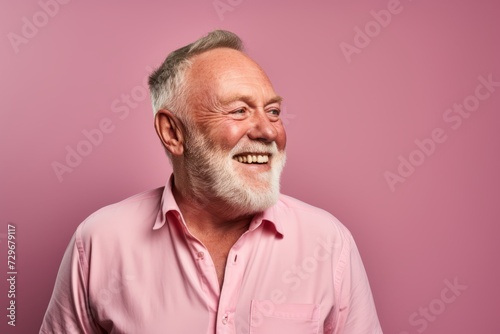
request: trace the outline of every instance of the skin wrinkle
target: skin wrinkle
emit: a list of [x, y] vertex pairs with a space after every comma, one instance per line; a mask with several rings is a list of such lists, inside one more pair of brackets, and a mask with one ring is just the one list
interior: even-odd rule
[[[202, 111], [215, 112], [222, 112], [226, 111], [225, 106], [228, 102], [238, 101], [241, 97], [248, 97], [248, 100], [254, 100], [254, 97], [260, 95], [266, 95], [269, 88], [274, 91], [267, 76], [260, 66], [243, 53], [235, 50], [224, 48], [219, 48], [193, 57], [190, 68], [187, 73], [187, 82], [190, 82], [189, 89], [190, 93], [197, 92], [197, 94], [190, 94], [192, 108], [194, 112], [202, 105], [208, 101], [209, 108]], [[223, 83], [228, 80], [237, 81], [245, 81], [250, 76], [257, 78], [264, 78], [266, 85], [254, 87], [261, 91], [250, 91], [243, 93], [239, 91], [229, 95], [224, 90]], [[228, 51], [226, 55], [218, 51], [219, 62], [213, 63], [207, 55], [212, 52], [221, 50]], [[251, 72], [240, 76], [234, 73], [226, 73], [228, 63], [231, 63], [232, 68], [236, 71], [240, 71]], [[231, 53], [238, 53], [243, 60], [236, 64], [230, 56]], [[275, 100], [278, 104], [281, 100], [281, 97], [277, 96], [272, 98], [268, 104]], [[210, 87], [209, 83], [214, 83], [214, 78], [218, 79], [215, 83], [216, 87]], [[222, 90], [223, 94], [214, 94], [214, 92], [221, 92]]]

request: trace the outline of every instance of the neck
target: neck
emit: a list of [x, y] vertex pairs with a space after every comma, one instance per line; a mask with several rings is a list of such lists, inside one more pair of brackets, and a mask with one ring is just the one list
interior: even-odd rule
[[198, 237], [202, 236], [207, 237], [212, 236], [217, 237], [235, 233], [241, 235], [246, 231], [254, 215], [253, 214], [239, 215], [229, 215], [232, 211], [227, 209], [227, 203], [222, 203], [213, 198], [207, 197], [203, 200], [197, 199], [194, 195], [189, 193], [189, 187], [183, 187], [182, 181], [178, 182], [176, 178], [172, 185], [172, 189], [174, 197], [181, 211], [185, 221], [191, 233]]

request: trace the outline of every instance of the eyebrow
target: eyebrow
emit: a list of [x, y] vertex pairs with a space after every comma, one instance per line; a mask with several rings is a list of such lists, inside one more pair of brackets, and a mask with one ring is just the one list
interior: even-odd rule
[[[234, 94], [236, 95], [231, 95], [230, 97], [225, 99], [219, 102], [223, 105], [228, 104], [235, 101], [252, 101], [254, 100], [252, 96], [248, 95]], [[278, 103], [282, 102], [283, 98], [280, 96], [276, 95], [268, 100], [265, 105], [268, 105], [274, 103]]]
[[269, 100], [267, 104], [277, 103], [281, 103], [283, 99], [282, 97], [277, 95], [277, 96], [274, 97]]

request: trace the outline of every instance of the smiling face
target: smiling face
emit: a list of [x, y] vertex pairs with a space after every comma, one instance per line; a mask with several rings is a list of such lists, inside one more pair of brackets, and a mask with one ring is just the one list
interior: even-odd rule
[[186, 169], [197, 197], [215, 197], [229, 205], [236, 213], [245, 214], [261, 211], [275, 203], [279, 194], [279, 179], [285, 160], [286, 135], [279, 116], [281, 99], [275, 92], [268, 78], [258, 65], [241, 52], [231, 49], [219, 48], [194, 56], [192, 68], [187, 73], [189, 85], [189, 110], [192, 116], [193, 124], [186, 137], [186, 148], [184, 152]]

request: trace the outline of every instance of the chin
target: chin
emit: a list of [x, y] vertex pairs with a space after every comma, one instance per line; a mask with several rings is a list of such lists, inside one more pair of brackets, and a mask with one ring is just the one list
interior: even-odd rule
[[230, 192], [225, 192], [220, 193], [229, 206], [234, 209], [235, 213], [242, 214], [254, 214], [265, 210], [274, 205], [278, 201], [280, 192], [279, 181], [279, 177], [273, 180], [271, 173], [263, 173], [265, 174], [256, 175], [258, 178], [252, 178], [244, 177], [244, 180], [240, 179], [238, 183], [232, 185]]
[[241, 147], [236, 148], [230, 152], [223, 152], [210, 146], [202, 137], [199, 137], [190, 144], [190, 150], [186, 150], [186, 170], [191, 182], [191, 191], [200, 202], [220, 202], [225, 204], [224, 214], [233, 217], [261, 212], [274, 205], [278, 200], [280, 192], [280, 175], [286, 159], [286, 155], [284, 151], [278, 152], [275, 143], [267, 158], [263, 161], [257, 157], [257, 163], [248, 163], [249, 157], [246, 161], [237, 161], [245, 159], [238, 159], [237, 152], [252, 151], [263, 152], [262, 145]]

